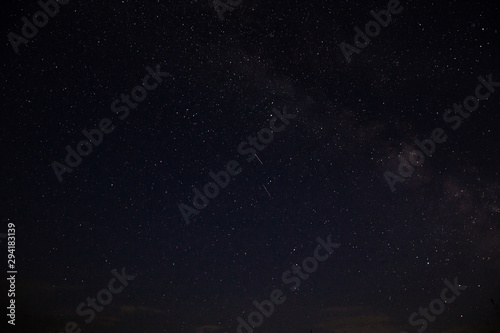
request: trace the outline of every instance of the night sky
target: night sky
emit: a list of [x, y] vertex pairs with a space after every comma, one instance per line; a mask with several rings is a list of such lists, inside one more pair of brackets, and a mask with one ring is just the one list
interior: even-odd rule
[[[500, 333], [500, 186], [499, 159], [500, 121], [500, 4], [496, 1], [315, 1], [249, 0], [149, 1], [127, 0], [113, 2], [62, 0], [57, 14], [37, 16], [42, 27], [31, 29], [34, 14], [42, 9], [36, 0], [2, 2], [2, 173], [0, 246], [3, 263], [1, 332], [60, 333], [172, 333], [344, 333], [399, 332]], [[8, 324], [7, 235], [9, 222], [14, 224], [16, 242], [15, 325]], [[379, 12], [392, 8], [391, 20]]]

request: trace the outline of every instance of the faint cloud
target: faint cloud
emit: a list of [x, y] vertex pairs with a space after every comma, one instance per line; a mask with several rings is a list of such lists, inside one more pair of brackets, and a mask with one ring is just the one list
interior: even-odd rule
[[116, 323], [121, 321], [122, 320], [117, 317], [108, 315], [108, 316], [100, 316], [97, 322], [99, 325], [108, 326], [114, 326]]
[[125, 312], [129, 313], [144, 312], [155, 313], [159, 314], [164, 312], [165, 311], [152, 307], [144, 306], [140, 306], [124, 305], [126, 306], [121, 306], [120, 309]]
[[216, 325], [215, 325], [205, 325], [201, 326], [197, 326], [195, 327], [196, 333], [206, 333], [215, 332], [220, 330], [224, 327]]
[[338, 333], [366, 333], [391, 332], [396, 332], [400, 327], [391, 323], [389, 317], [380, 315], [358, 315], [356, 316], [350, 316], [346, 318], [329, 319], [322, 322], [315, 326], [318, 329]]
[[394, 324], [388, 316], [379, 314], [374, 315], [374, 310], [369, 307], [363, 307], [347, 306], [345, 307], [331, 307], [323, 310], [325, 317], [315, 328], [320, 331], [339, 333], [365, 333], [388, 332], [397, 332], [402, 328]]
[[324, 309], [323, 311], [327, 313], [332, 315], [337, 314], [355, 313], [359, 313], [358, 314], [363, 311], [371, 311], [367, 308], [361, 307], [351, 307], [347, 306], [349, 307], [332, 307]]

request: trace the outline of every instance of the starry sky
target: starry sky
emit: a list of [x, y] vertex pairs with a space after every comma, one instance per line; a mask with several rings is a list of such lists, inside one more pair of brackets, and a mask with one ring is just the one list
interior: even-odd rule
[[[19, 43], [17, 54], [8, 38], [10, 32], [22, 36], [23, 16], [31, 19], [41, 6], [35, 1], [2, 1], [2, 151], [2, 233], [7, 233], [7, 223], [16, 224], [16, 327], [7, 324], [3, 313], [2, 332], [64, 332], [68, 322], [75, 322], [81, 332], [188, 333], [237, 333], [238, 317], [245, 318], [277, 288], [287, 297], [253, 332], [332, 333], [417, 332], [423, 325], [410, 325], [409, 316], [439, 297], [447, 279], [468, 287], [429, 324], [426, 333], [500, 332], [500, 182], [498, 149], [500, 121], [500, 86], [456, 129], [442, 119], [445, 112], [474, 92], [481, 76], [500, 82], [500, 3], [493, 1], [400, 1], [401, 11], [348, 62], [339, 44], [355, 45], [355, 26], [364, 31], [371, 12], [387, 9], [388, 1], [275, 1], [245, 0], [219, 16], [212, 1], [69, 1], [26, 43]], [[384, 174], [388, 171], [397, 175], [401, 156], [408, 160], [416, 142], [429, 138], [437, 127], [443, 129], [448, 140], [435, 144], [435, 152], [392, 192]], [[52, 163], [65, 163], [66, 145], [74, 149], [85, 137], [81, 130], [98, 128], [101, 119], [109, 119], [113, 127], [71, 173], [66, 171], [59, 182]], [[123, 271], [135, 276], [89, 324], [76, 311], [78, 305], [107, 287], [114, 270]], [[282, 281], [282, 274], [312, 255], [320, 238], [327, 240], [340, 244], [295, 291]], [[186, 223], [180, 205], [194, 208], [193, 195], [212, 180], [210, 174], [224, 171], [231, 160], [240, 168], [225, 187]], [[148, 69], [164, 73], [153, 90], [122, 119], [112, 108], [113, 102], [142, 84]], [[291, 115], [282, 131], [273, 133], [273, 140], [256, 150], [256, 159], [240, 152], [240, 144], [255, 136], [283, 111]], [[1, 238], [0, 247], [6, 262], [6, 240]], [[0, 284], [4, 296], [8, 288], [5, 277]]]

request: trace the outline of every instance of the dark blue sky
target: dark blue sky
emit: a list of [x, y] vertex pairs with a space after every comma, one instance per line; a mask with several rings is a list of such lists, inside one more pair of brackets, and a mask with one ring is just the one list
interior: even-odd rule
[[[480, 76], [500, 82], [498, 3], [401, 1], [402, 10], [348, 63], [339, 45], [343, 42], [355, 46], [355, 29], [374, 19], [369, 12], [387, 9], [387, 1], [348, 2], [243, 1], [220, 20], [211, 1], [155, 2], [122, 1], [111, 4], [71, 1], [15, 53], [7, 35], [11, 32], [22, 36], [23, 16], [30, 18], [41, 8], [34, 0], [22, 4], [12, 0], [2, 4], [2, 30], [5, 37], [2, 49], [3, 150], [2, 233], [6, 233], [8, 222], [16, 224], [16, 327], [4, 323], [10, 332], [63, 332], [67, 322], [74, 321], [82, 332], [165, 332], [210, 333], [237, 332], [238, 316], [246, 319], [276, 288], [287, 297], [254, 332], [417, 332], [424, 324], [409, 324], [410, 315], [439, 297], [447, 279], [468, 287], [433, 320], [426, 319], [428, 332], [497, 332], [499, 326], [500, 278], [500, 177], [498, 171], [499, 114], [500, 87], [489, 86], [491, 94], [455, 131], [442, 115], [476, 91]], [[79, 142], [86, 139], [81, 130], [98, 128], [100, 120], [109, 118], [114, 128], [60, 183], [51, 165], [55, 161], [65, 163], [67, 145], [76, 150]], [[418, 141], [430, 138], [435, 127], [443, 129], [447, 142], [435, 144], [435, 150], [393, 193], [383, 175], [387, 170], [398, 176], [399, 155], [408, 160]], [[193, 208], [193, 187], [202, 190], [232, 160], [242, 168], [187, 225], [178, 207], [182, 203]], [[123, 267], [135, 276], [89, 324], [75, 309], [89, 297], [95, 297]], [[314, 254], [319, 238], [330, 236], [339, 245], [293, 292], [281, 275]], [[124, 119], [110, 107], [123, 94], [130, 94], [156, 66], [169, 74], [135, 107], [123, 102], [130, 114]], [[275, 112], [297, 115], [262, 148], [249, 142], [264, 129], [284, 124]], [[258, 157], [247, 162], [248, 154], [237, 151], [242, 150], [253, 145]], [[2, 253], [7, 254], [6, 240], [1, 239]], [[9, 289], [4, 279], [2, 294]]]

